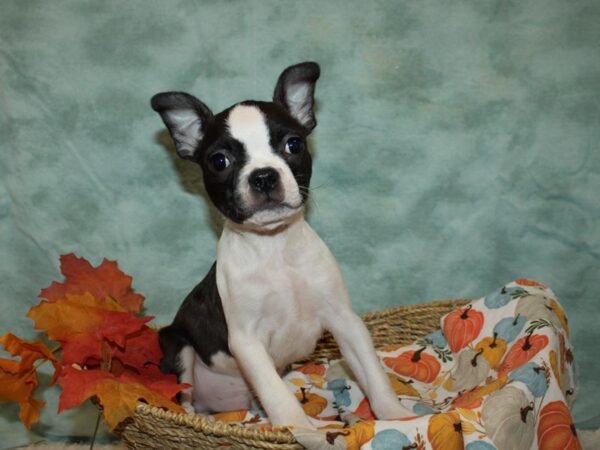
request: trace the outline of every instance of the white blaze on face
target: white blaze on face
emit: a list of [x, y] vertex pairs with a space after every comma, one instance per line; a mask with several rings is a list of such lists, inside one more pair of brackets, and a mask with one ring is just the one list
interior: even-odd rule
[[[283, 203], [300, 208], [302, 204], [302, 198], [296, 181], [290, 169], [284, 159], [273, 151], [270, 142], [270, 135], [264, 115], [257, 107], [249, 105], [237, 105], [231, 110], [227, 119], [227, 125], [231, 136], [243, 144], [245, 148], [247, 160], [239, 175], [238, 180], [237, 192], [242, 200], [244, 208], [252, 209], [255, 201], [248, 180], [250, 174], [257, 169], [272, 168], [278, 172], [284, 195]], [[292, 211], [288, 209], [279, 209], [275, 210], [262, 210], [257, 212], [245, 222], [259, 226], [279, 222], [289, 216]]]

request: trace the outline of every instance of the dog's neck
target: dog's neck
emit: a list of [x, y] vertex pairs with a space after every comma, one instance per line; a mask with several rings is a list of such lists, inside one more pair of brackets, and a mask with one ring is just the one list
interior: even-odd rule
[[253, 236], [260, 237], [260, 236], [269, 237], [285, 234], [289, 231], [293, 231], [300, 224], [304, 221], [304, 211], [300, 211], [286, 220], [284, 222], [265, 227], [260, 227], [252, 225], [239, 224], [229, 219], [225, 220], [223, 232], [227, 231], [233, 233], [241, 235], [245, 234], [249, 236]]
[[268, 230], [259, 230], [246, 228], [226, 219], [217, 248], [217, 260], [224, 264], [224, 260], [236, 261], [234, 266], [240, 264], [244, 267], [245, 263], [259, 266], [258, 261], [263, 259], [274, 261], [283, 258], [293, 259], [303, 251], [307, 252], [311, 241], [314, 237], [314, 233], [304, 218], [303, 214], [299, 213], [290, 221], [274, 229]]

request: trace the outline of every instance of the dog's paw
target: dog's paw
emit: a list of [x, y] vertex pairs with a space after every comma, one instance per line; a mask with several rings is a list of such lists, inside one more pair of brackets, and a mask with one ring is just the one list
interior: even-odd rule
[[182, 402], [181, 405], [185, 410], [187, 414], [196, 414], [196, 412], [193, 406], [190, 402]]
[[316, 428], [310, 421], [307, 416], [303, 413], [299, 414], [287, 414], [280, 416], [276, 418], [270, 417], [271, 423], [275, 426], [290, 427], [307, 429], [312, 430], [316, 430]]

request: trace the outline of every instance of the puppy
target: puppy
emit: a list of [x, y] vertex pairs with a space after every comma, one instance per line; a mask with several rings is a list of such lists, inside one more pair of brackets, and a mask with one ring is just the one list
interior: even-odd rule
[[151, 99], [152, 108], [159, 113], [170, 133], [179, 155], [200, 165], [209, 198], [225, 217], [223, 232], [218, 242], [216, 262], [206, 276], [185, 299], [171, 325], [160, 331], [160, 343], [165, 356], [160, 366], [163, 372], [177, 374], [180, 381], [194, 386], [182, 393], [181, 402], [188, 411], [202, 412], [249, 409], [255, 394], [274, 425], [312, 428], [300, 404], [279, 376], [289, 364], [310, 354], [325, 329], [332, 333], [378, 418], [389, 419], [412, 415], [399, 402], [377, 357], [369, 334], [361, 319], [354, 313], [337, 263], [327, 247], [304, 219], [304, 207], [308, 197], [312, 163], [306, 138], [316, 125], [314, 113], [314, 90], [321, 71], [315, 62], [306, 62], [286, 68], [277, 81], [272, 102], [242, 101], [215, 115], [204, 103], [189, 94], [178, 92], [159, 93]]

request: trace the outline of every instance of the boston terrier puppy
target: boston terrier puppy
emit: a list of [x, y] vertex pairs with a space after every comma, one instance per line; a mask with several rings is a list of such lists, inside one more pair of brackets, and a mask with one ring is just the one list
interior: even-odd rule
[[249, 409], [256, 395], [273, 425], [313, 428], [297, 399], [279, 377], [288, 365], [309, 355], [325, 329], [331, 331], [378, 419], [390, 419], [414, 415], [400, 404], [380, 363], [365, 325], [353, 311], [341, 273], [331, 252], [304, 219], [304, 208], [309, 192], [312, 162], [307, 146], [307, 137], [316, 125], [314, 113], [314, 90], [321, 69], [315, 62], [306, 62], [286, 68], [277, 81], [272, 102], [244, 101], [216, 114], [194, 96], [180, 92], [159, 93], [151, 99], [152, 108], [159, 113], [170, 133], [179, 155], [200, 165], [207, 193], [214, 204], [225, 217], [223, 232], [218, 242], [216, 261], [206, 276], [184, 300], [172, 324], [160, 330], [160, 344], [164, 354], [161, 366], [163, 372], [176, 374], [181, 382], [193, 385], [181, 394], [182, 404], [189, 412], [203, 412]]

